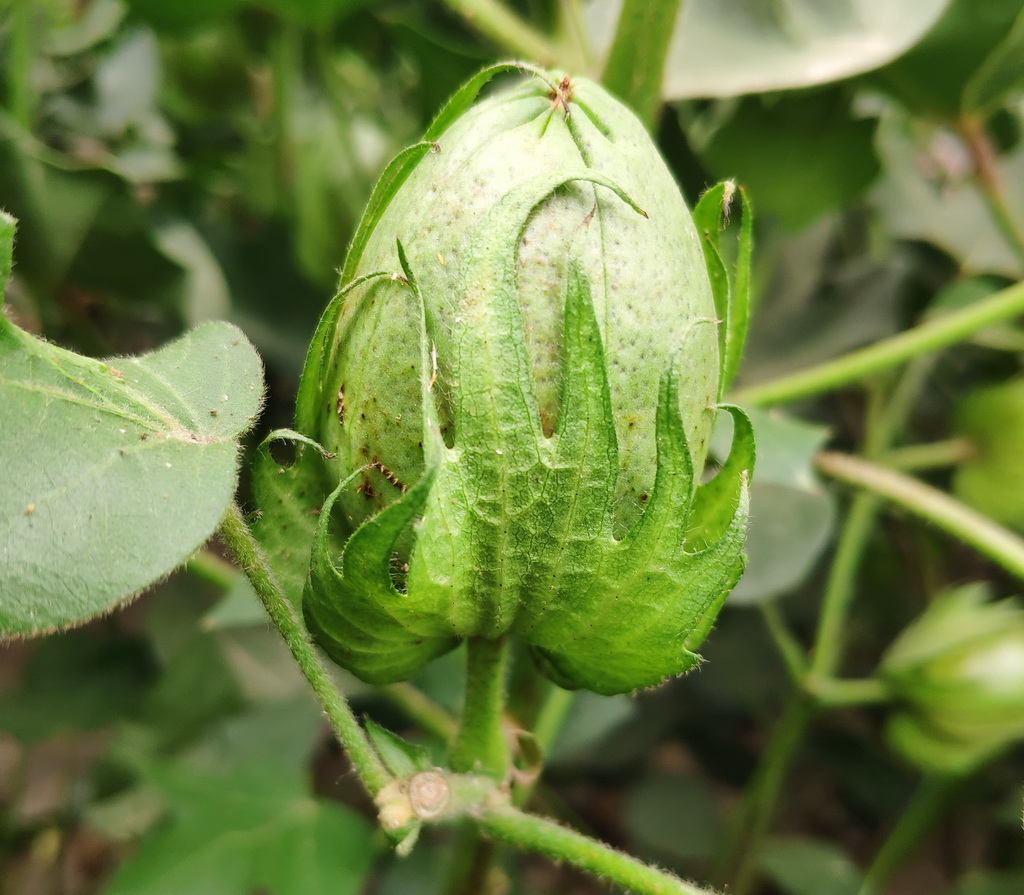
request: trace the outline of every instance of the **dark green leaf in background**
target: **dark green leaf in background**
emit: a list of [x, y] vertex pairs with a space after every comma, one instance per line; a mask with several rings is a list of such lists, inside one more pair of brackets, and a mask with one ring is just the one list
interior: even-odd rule
[[369, 823], [344, 805], [312, 798], [298, 774], [284, 773], [279, 766], [251, 766], [223, 774], [196, 771], [179, 765], [157, 769], [151, 776], [171, 801], [173, 818], [169, 825], [146, 838], [141, 848], [123, 864], [106, 890], [106, 895], [246, 895], [259, 891], [280, 895], [357, 895], [376, 854]]
[[[0, 317], [0, 401], [5, 413], [0, 439], [3, 479], [0, 483], [0, 630], [7, 634], [35, 634], [76, 624], [109, 610], [177, 567], [211, 535], [236, 488], [237, 436], [252, 425], [264, 394], [260, 358], [239, 330], [227, 324], [209, 324], [149, 355], [100, 362], [39, 341]], [[0, 278], [10, 267], [13, 220], [5, 216], [0, 223]]]
[[761, 863], [767, 876], [787, 895], [855, 895], [859, 890], [862, 875], [849, 857], [837, 846], [829, 842], [796, 836], [773, 838], [766, 843], [761, 853]]
[[800, 228], [823, 214], [852, 202], [876, 177], [880, 171], [874, 148], [875, 121], [853, 116], [848, 94], [839, 89], [792, 93], [780, 96], [744, 98], [731, 118], [698, 153], [715, 177], [736, 179], [755, 197], [759, 213], [775, 215], [789, 228]]

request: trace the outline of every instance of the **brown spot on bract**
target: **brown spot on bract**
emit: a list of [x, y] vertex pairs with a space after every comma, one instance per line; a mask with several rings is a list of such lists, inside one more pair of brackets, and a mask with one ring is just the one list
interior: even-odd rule
[[336, 411], [339, 423], [343, 425], [344, 423], [345, 410], [344, 389], [343, 384], [338, 390], [336, 402]]

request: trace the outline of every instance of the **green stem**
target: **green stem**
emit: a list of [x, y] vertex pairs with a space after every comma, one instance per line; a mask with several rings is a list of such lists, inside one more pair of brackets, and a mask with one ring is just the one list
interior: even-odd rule
[[524, 813], [515, 808], [502, 806], [483, 809], [477, 818], [480, 829], [491, 837], [523, 849], [539, 853], [558, 861], [568, 863], [601, 879], [618, 885], [638, 895], [712, 895], [709, 891], [682, 880], [613, 849], [607, 845], [547, 819]]
[[[546, 761], [552, 746], [562, 726], [575, 698], [575, 693], [564, 689], [554, 684], [549, 684], [549, 688], [536, 719], [532, 732], [543, 760]], [[528, 804], [540, 780], [535, 779], [529, 782], [516, 785], [513, 790], [513, 804], [517, 807], [523, 807]]]
[[732, 884], [729, 888], [730, 895], [748, 895], [757, 879], [760, 846], [774, 816], [782, 787], [813, 715], [813, 706], [804, 696], [797, 695], [791, 698], [773, 732], [757, 770], [745, 790], [737, 819], [726, 847], [716, 862], [715, 878], [723, 882], [731, 878]]
[[445, 0], [448, 7], [458, 14], [473, 28], [507, 51], [530, 61], [547, 66], [557, 64], [572, 68], [576, 60], [566, 60], [564, 49], [549, 40], [547, 36], [526, 22], [498, 0]]
[[400, 682], [393, 684], [380, 686], [380, 690], [393, 704], [401, 709], [427, 732], [446, 742], [456, 734], [458, 723], [449, 712], [408, 682]]
[[660, 107], [665, 65], [676, 20], [682, 4], [680, 0], [624, 0], [619, 16], [614, 40], [601, 79], [605, 87], [631, 107], [650, 131], [656, 123], [658, 111]]
[[977, 447], [968, 438], [956, 437], [942, 441], [901, 447], [881, 454], [877, 458], [880, 465], [904, 471], [940, 468], [954, 466], [971, 459], [977, 454]]
[[594, 58], [594, 52], [590, 42], [583, 16], [581, 0], [560, 0], [559, 5], [562, 31], [575, 49], [579, 59], [583, 66], [583, 72], [593, 76]]
[[807, 665], [806, 654], [795, 637], [786, 624], [774, 601], [758, 603], [758, 607], [769, 633], [776, 645], [791, 680], [797, 687], [802, 687]]
[[814, 678], [829, 678], [835, 676], [840, 660], [849, 608], [855, 592], [856, 575], [867, 541], [875, 522], [879, 507], [878, 501], [869, 495], [858, 495], [853, 501], [839, 540], [823, 598], [816, 639], [809, 671]]
[[273, 94], [272, 112], [279, 198], [283, 207], [289, 207], [292, 201], [296, 158], [292, 112], [292, 107], [298, 87], [297, 80], [302, 69], [302, 29], [294, 23], [281, 21], [270, 45], [270, 60]]
[[807, 397], [855, 382], [884, 370], [892, 368], [920, 355], [945, 348], [964, 340], [982, 328], [1024, 314], [1024, 281], [1010, 286], [968, 307], [925, 322], [911, 329], [839, 358], [758, 386], [742, 389], [731, 396], [731, 401], [748, 406], [768, 406]]
[[[1018, 535], [946, 494], [915, 479], [860, 458], [832, 452], [821, 452], [816, 459], [816, 465], [821, 472], [885, 498], [934, 524], [991, 559], [1015, 576], [1024, 579], [1024, 540]], [[814, 666], [816, 671], [827, 674], [832, 669]]]
[[805, 682], [809, 694], [819, 706], [833, 708], [884, 703], [890, 700], [890, 693], [882, 681], [876, 678], [857, 679], [809, 678]]
[[216, 554], [204, 549], [195, 554], [185, 565], [185, 571], [189, 574], [212, 585], [222, 591], [226, 592], [231, 590], [239, 579], [239, 572], [237, 568]]
[[238, 505], [232, 502], [221, 522], [220, 535], [249, 579], [273, 623], [281, 635], [324, 710], [340, 742], [346, 750], [356, 774], [371, 795], [375, 796], [393, 779], [378, 756], [343, 695], [339, 692], [295, 611], [281, 590], [259, 545], [245, 521]]
[[30, 0], [14, 0], [10, 26], [10, 46], [8, 54], [7, 74], [8, 88], [7, 102], [11, 117], [23, 130], [30, 131], [33, 123], [34, 93], [31, 76], [34, 59], [33, 46], [33, 12], [36, 5]]
[[576, 693], [551, 684], [539, 711], [532, 732], [542, 753], [546, 757], [549, 753], [556, 738], [575, 699]]
[[489, 774], [500, 780], [504, 779], [509, 767], [510, 756], [503, 729], [507, 656], [507, 644], [504, 638], [494, 639], [472, 637], [467, 640], [467, 664], [465, 702], [459, 729], [451, 748], [450, 763], [453, 770], [462, 773], [473, 771]]
[[972, 116], [964, 116], [959, 123], [959, 130], [971, 156], [974, 168], [974, 179], [994, 223], [1007, 244], [1020, 261], [1024, 264], [1024, 233], [1012, 215], [999, 175], [995, 149], [981, 121]]
[[937, 820], [953, 792], [956, 778], [933, 776], [926, 778], [921, 782], [888, 838], [876, 855], [862, 882], [858, 895], [876, 895], [898, 866], [910, 855]]

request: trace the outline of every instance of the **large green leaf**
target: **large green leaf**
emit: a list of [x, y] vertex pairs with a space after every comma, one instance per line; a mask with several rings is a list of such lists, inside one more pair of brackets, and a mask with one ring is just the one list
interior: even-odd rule
[[169, 797], [175, 818], [172, 824], [151, 835], [122, 866], [105, 892], [109, 895], [249, 895], [258, 891], [280, 895], [358, 895], [375, 854], [370, 825], [346, 806], [310, 797], [299, 774], [286, 772], [276, 765], [251, 767], [226, 774], [201, 773], [179, 766], [160, 768], [149, 774]]
[[[262, 401], [263, 385], [260, 360], [242, 332], [227, 323], [209, 324], [149, 355], [100, 361], [80, 356], [37, 339], [0, 317], [0, 405], [5, 409], [0, 435], [0, 563], [0, 633], [26, 636], [76, 624], [107, 611], [171, 571], [210, 537], [233, 494], [236, 480], [237, 437], [252, 424]], [[14, 221], [6, 215], [0, 218], [0, 282], [10, 270]]]
[[[885, 0], [834, 0], [828, 4], [810, 0], [790, 0], [784, 3], [766, 3], [761, 0], [688, 0], [683, 5], [672, 38], [663, 87], [665, 99], [728, 96], [813, 85], [837, 80], [885, 65], [915, 44], [936, 22], [950, 0], [905, 0], [896, 4]], [[588, 22], [594, 42], [602, 48], [609, 45], [622, 0], [597, 0], [588, 7]]]

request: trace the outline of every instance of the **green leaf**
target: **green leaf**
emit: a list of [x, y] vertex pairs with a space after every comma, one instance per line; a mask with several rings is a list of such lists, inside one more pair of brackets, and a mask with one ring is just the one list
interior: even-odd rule
[[680, 7], [680, 0], [624, 0], [618, 20], [615, 37], [601, 79], [604, 86], [633, 109], [650, 131], [653, 126], [660, 103], [665, 65], [673, 29]]
[[[785, 3], [766, 3], [761, 0], [685, 0], [672, 37], [663, 91], [668, 100], [689, 97], [721, 97], [807, 86], [838, 80], [885, 65], [915, 44], [937, 21], [950, 0], [920, 0], [916, 2], [888, 3], [883, 0], [838, 0], [825, 4], [812, 0], [789, 0]], [[587, 5], [587, 22], [595, 45], [602, 49], [609, 45], [621, 5], [620, 0], [603, 0]]]
[[[830, 541], [836, 514], [835, 501], [830, 491], [820, 485], [813, 467], [813, 458], [829, 435], [825, 427], [804, 422], [775, 411], [751, 409], [749, 413], [757, 435], [757, 473], [751, 487], [752, 513], [747, 538], [747, 568], [729, 599], [729, 606], [751, 604], [776, 597], [792, 590], [807, 578]], [[727, 448], [728, 426], [717, 426], [712, 442], [712, 453], [721, 457]]]
[[[252, 525], [252, 531], [262, 546], [288, 599], [296, 607], [300, 605], [310, 563], [310, 550], [325, 494], [323, 462], [326, 456], [319, 445], [304, 436], [289, 430], [275, 430], [267, 436], [257, 452], [253, 465], [253, 497], [259, 513]], [[274, 443], [283, 449], [289, 442], [293, 444], [294, 455], [290, 462], [279, 462], [271, 453]]]
[[880, 172], [874, 148], [875, 121], [854, 116], [846, 93], [835, 89], [792, 93], [781, 96], [744, 98], [729, 121], [714, 133], [698, 154], [710, 172], [719, 177], [736, 179], [756, 197], [759, 211], [779, 218], [788, 228], [801, 228], [826, 212], [842, 207], [861, 194]]
[[277, 765], [250, 767], [222, 775], [195, 771], [179, 766], [162, 766], [150, 774], [171, 800], [174, 822], [145, 838], [139, 849], [121, 866], [106, 890], [107, 895], [250, 895], [258, 890], [279, 895], [306, 895], [329, 892], [333, 895], [358, 895], [377, 852], [369, 824], [347, 806], [310, 797], [299, 773], [286, 773]]
[[[174, 569], [210, 537], [235, 490], [238, 436], [252, 425], [263, 398], [261, 361], [240, 330], [228, 324], [209, 324], [149, 355], [98, 362], [33, 338], [0, 316], [0, 402], [6, 414], [0, 433], [0, 456], [6, 474], [0, 489], [0, 631], [9, 635], [33, 635], [76, 624], [110, 610]], [[0, 249], [0, 271], [10, 270], [10, 219], [5, 220]]]
[[409, 777], [416, 773], [433, 769], [434, 763], [424, 747], [410, 743], [367, 718], [366, 729], [369, 737], [388, 769], [397, 777]]
[[[641, 857], [649, 857], [657, 861], [669, 861], [676, 864], [709, 858], [723, 831], [720, 802], [711, 783], [699, 776], [656, 772], [649, 775], [630, 791], [625, 808], [625, 821], [632, 840]], [[823, 889], [821, 895], [832, 895], [831, 890]]]
[[146, 644], [140, 640], [115, 640], [92, 631], [76, 631], [42, 641], [27, 663], [20, 688], [0, 696], [0, 728], [25, 743], [32, 743], [58, 734], [101, 729], [121, 719], [138, 715], [147, 688], [154, 681], [156, 669]]
[[826, 892], [830, 895], [855, 895], [859, 890], [862, 874], [848, 856], [832, 843], [796, 836], [774, 838], [765, 843], [760, 854], [761, 865], [766, 875], [787, 895], [821, 895]]
[[1020, 12], [1007, 35], [992, 51], [968, 81], [964, 90], [961, 107], [963, 111], [979, 114], [989, 113], [997, 109], [1024, 85], [1024, 11]]

